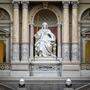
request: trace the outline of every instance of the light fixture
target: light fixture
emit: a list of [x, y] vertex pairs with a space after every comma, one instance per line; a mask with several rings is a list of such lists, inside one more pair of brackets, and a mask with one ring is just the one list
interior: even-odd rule
[[69, 77], [66, 81], [66, 87], [71, 87], [72, 86], [72, 82], [70, 78]]
[[19, 81], [19, 88], [24, 88], [25, 86], [25, 81], [22, 77]]

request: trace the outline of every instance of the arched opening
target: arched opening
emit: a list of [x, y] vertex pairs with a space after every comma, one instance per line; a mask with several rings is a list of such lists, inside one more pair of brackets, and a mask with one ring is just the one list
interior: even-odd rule
[[[53, 36], [54, 35], [56, 39], [55, 43], [56, 45], [54, 47], [51, 52], [55, 55], [57, 56], [57, 35], [58, 21], [56, 16], [51, 10], [47, 9], [43, 9], [38, 12], [36, 14], [34, 18], [34, 35], [42, 28], [42, 23], [45, 22], [48, 24], [48, 29], [49, 29], [52, 34], [53, 32]], [[36, 41], [34, 36], [34, 50], [33, 49], [34, 53], [33, 51], [34, 56], [36, 56], [35, 47], [35, 43]]]
[[10, 59], [10, 17], [8, 13], [8, 12], [3, 9], [0, 8], [0, 63], [8, 63]]
[[81, 17], [81, 46], [82, 44], [81, 50], [81, 54], [82, 62], [85, 63], [90, 63], [90, 9], [88, 9], [84, 11]]

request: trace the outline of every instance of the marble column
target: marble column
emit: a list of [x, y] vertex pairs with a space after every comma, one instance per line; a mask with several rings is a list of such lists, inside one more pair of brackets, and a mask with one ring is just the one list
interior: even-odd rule
[[69, 61], [70, 60], [69, 57], [69, 2], [63, 2], [63, 24], [62, 37], [62, 55], [63, 61]]
[[72, 62], [74, 60], [75, 61], [79, 59], [79, 49], [78, 51], [79, 46], [78, 41], [79, 43], [78, 39], [79, 41], [78, 32], [78, 20], [77, 22], [78, 18], [77, 9], [78, 2], [72, 2]]
[[30, 60], [34, 59], [33, 58], [33, 52], [34, 40], [33, 42], [34, 37], [33, 39], [34, 33], [34, 24], [32, 24], [34, 23], [30, 24]]
[[12, 38], [12, 51], [13, 49], [12, 54], [12, 60], [15, 61], [19, 61], [19, 3], [18, 2], [14, 2], [14, 9], [13, 16], [14, 14], [13, 19], [13, 25]]
[[22, 2], [22, 43], [21, 47], [22, 51], [22, 60], [20, 61], [24, 61], [27, 62], [29, 59], [29, 32], [28, 19], [28, 2]]
[[58, 45], [57, 54], [58, 58], [61, 58], [61, 22], [59, 22], [58, 25], [58, 29], [57, 33], [58, 37], [58, 44], [57, 47]]

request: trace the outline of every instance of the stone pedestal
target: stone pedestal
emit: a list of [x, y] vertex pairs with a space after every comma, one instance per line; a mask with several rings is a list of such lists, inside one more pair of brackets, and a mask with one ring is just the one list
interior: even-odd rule
[[14, 63], [16, 62], [12, 63], [11, 68], [12, 69], [11, 72], [11, 76], [16, 77], [28, 77], [30, 75], [29, 68], [29, 63], [19, 63], [21, 62], [16, 63], [18, 62]]
[[38, 58], [32, 61], [31, 62], [30, 66], [31, 64], [31, 76], [40, 77], [54, 77], [61, 76], [61, 63], [59, 58], [57, 61], [55, 57], [55, 59], [53, 58]]
[[62, 77], [80, 77], [80, 62], [77, 61], [73, 62], [69, 62], [63, 61], [62, 64]]

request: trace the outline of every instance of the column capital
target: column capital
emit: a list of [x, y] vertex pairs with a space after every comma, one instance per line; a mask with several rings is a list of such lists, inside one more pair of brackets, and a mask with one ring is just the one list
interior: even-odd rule
[[63, 1], [62, 3], [64, 8], [69, 8], [69, 6], [70, 2], [68, 1]]
[[27, 10], [29, 2], [30, 1], [22, 1], [21, 3], [23, 8], [26, 8]]
[[14, 9], [18, 9], [19, 7], [20, 2], [12, 2], [14, 6]]
[[78, 1], [72, 1], [71, 4], [72, 4], [72, 8], [77, 8], [79, 3]]

